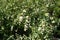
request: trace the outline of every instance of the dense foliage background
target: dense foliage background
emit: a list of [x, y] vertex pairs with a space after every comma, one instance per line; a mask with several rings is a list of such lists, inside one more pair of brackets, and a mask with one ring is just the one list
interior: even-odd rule
[[60, 16], [59, 18], [60, 14], [60, 0], [0, 0], [0, 40], [53, 40], [53, 37], [60, 37]]

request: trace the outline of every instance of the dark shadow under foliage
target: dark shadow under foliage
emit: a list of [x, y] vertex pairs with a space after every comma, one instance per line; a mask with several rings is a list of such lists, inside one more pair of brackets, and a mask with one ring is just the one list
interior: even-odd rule
[[60, 38], [60, 25], [57, 25], [59, 26], [55, 29], [57, 30], [54, 30], [53, 34], [54, 32], [53, 36], [57, 38]]
[[14, 35], [14, 38], [16, 38], [16, 36], [15, 34], [22, 35], [20, 36], [26, 35], [28, 38], [29, 36], [32, 32], [31, 28], [29, 28], [25, 31], [24, 32], [24, 28], [18, 28], [14, 30], [13, 28], [12, 34]]

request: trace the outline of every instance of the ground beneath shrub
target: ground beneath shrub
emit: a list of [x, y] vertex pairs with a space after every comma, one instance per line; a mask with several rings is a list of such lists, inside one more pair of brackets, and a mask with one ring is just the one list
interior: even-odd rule
[[60, 38], [53, 37], [53, 40], [60, 40]]

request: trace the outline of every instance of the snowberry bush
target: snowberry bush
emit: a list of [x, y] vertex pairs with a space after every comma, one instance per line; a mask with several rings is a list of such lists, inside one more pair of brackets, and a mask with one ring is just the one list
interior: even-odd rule
[[56, 31], [57, 29], [57, 28], [60, 24], [59, 25], [60, 21], [60, 16], [59, 18], [60, 14], [60, 11], [59, 13], [60, 9], [59, 6], [60, 8], [60, 2], [59, 4], [60, 1], [58, 0], [0, 0], [0, 40], [52, 40], [53, 36], [54, 33], [58, 31]]

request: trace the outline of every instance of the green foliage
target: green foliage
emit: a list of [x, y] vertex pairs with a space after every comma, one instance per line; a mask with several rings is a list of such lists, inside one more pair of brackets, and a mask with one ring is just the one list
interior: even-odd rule
[[0, 0], [0, 40], [52, 40], [53, 36], [53, 30], [55, 34], [56, 31], [59, 33], [57, 34], [60, 34], [59, 31], [57, 31], [57, 29], [56, 29], [60, 24], [59, 25], [60, 21], [60, 16], [59, 18], [60, 14], [60, 7], [59, 9], [60, 5], [59, 1], [60, 2], [59, 0], [58, 0]]

